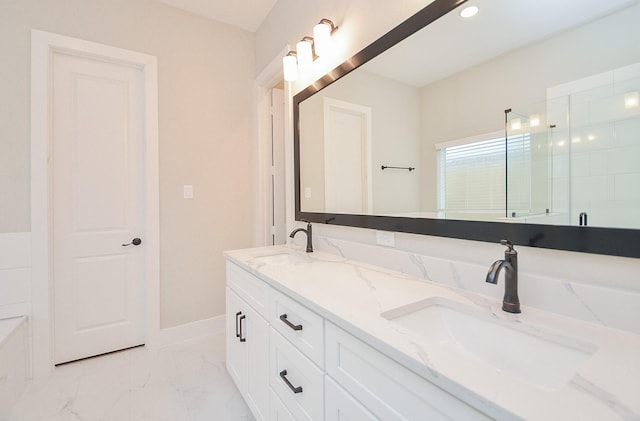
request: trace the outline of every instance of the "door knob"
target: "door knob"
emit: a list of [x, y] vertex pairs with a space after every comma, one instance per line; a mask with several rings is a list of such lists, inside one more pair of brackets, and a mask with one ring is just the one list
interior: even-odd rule
[[126, 244], [122, 244], [122, 246], [127, 246], [132, 245], [137, 246], [141, 244], [142, 242], [143, 241], [139, 238], [134, 238], [131, 242]]

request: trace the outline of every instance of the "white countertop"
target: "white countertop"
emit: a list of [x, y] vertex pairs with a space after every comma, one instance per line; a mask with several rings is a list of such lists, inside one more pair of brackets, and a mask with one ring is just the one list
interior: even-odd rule
[[[328, 320], [357, 337], [421, 376], [496, 418], [555, 419], [640, 419], [640, 336], [529, 308], [523, 302], [521, 314], [510, 314], [501, 310], [501, 301], [466, 291], [451, 288], [386, 269], [321, 252], [307, 253], [298, 246], [288, 245], [229, 251], [224, 254], [229, 260], [240, 265], [278, 290], [296, 299]], [[523, 327], [532, 332], [539, 330], [584, 345], [590, 355], [565, 381], [533, 382], [521, 376], [504, 371], [473, 357], [463, 355], [387, 320], [380, 315], [401, 306], [421, 301], [426, 299], [444, 300], [448, 303], [458, 303], [503, 324]], [[261, 257], [280, 253], [293, 254], [298, 261], [294, 263], [267, 264]]]

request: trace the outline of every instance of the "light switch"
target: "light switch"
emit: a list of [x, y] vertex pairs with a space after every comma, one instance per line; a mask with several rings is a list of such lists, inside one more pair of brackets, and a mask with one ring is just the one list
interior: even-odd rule
[[193, 185], [183, 185], [183, 198], [186, 199], [192, 199], [194, 198], [194, 194]]
[[307, 198], [311, 198], [311, 188], [309, 187], [305, 187], [304, 190], [304, 197]]

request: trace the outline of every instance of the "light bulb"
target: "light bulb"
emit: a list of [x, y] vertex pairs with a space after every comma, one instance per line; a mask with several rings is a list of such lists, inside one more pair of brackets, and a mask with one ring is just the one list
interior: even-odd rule
[[324, 20], [319, 23], [315, 25], [313, 30], [314, 44], [315, 51], [317, 56], [321, 56], [325, 55], [330, 52], [331, 44], [331, 36], [332, 28], [330, 24], [324, 22]]
[[469, 18], [475, 16], [478, 12], [478, 7], [474, 6], [470, 6], [465, 8], [460, 11], [460, 16], [464, 18]]
[[285, 81], [296, 81], [298, 77], [298, 70], [296, 56], [292, 54], [288, 54], [283, 57], [283, 72]]
[[625, 93], [624, 100], [625, 108], [628, 109], [638, 107], [640, 104], [639, 92], [630, 92], [626, 94]]
[[529, 123], [530, 127], [536, 127], [540, 125], [540, 117], [538, 114], [534, 114], [529, 117]]
[[296, 50], [298, 61], [298, 65], [301, 70], [307, 69], [313, 62], [313, 56], [312, 45], [310, 41], [304, 39], [296, 44]]

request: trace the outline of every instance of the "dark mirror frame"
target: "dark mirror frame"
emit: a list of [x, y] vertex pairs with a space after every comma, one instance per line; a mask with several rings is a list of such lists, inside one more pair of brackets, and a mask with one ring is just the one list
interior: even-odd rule
[[381, 230], [497, 243], [502, 239], [509, 239], [513, 244], [542, 248], [636, 258], [640, 257], [640, 230], [628, 229], [511, 223], [417, 218], [308, 212], [301, 211], [300, 200], [300, 138], [299, 109], [300, 103], [319, 91], [459, 6], [468, 0], [435, 0], [373, 43], [293, 97], [295, 201], [295, 219], [321, 223]]

